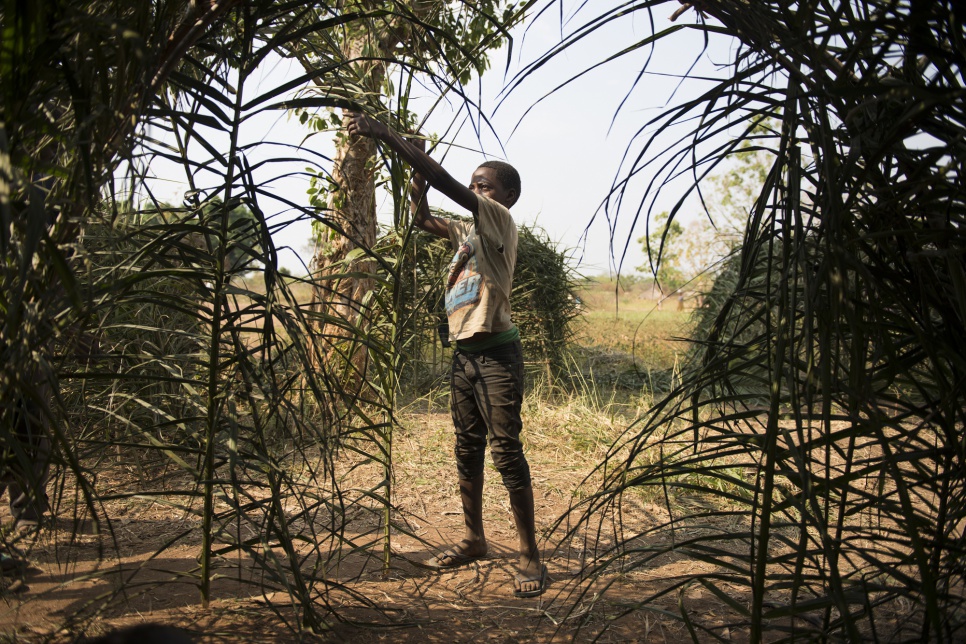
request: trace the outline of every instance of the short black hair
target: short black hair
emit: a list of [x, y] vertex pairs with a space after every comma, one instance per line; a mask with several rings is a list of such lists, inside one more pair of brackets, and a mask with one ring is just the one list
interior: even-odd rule
[[497, 178], [500, 182], [506, 191], [514, 190], [518, 201], [521, 191], [521, 180], [518, 171], [510, 164], [505, 162], [494, 160], [482, 162], [479, 167], [483, 167], [493, 169], [496, 173]]

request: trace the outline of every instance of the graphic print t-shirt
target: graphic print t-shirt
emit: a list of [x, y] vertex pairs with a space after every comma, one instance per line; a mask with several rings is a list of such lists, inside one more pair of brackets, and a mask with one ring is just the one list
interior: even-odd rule
[[510, 329], [512, 325], [509, 299], [516, 258], [518, 233], [516, 226], [508, 210], [503, 206], [478, 194], [479, 209], [476, 223], [452, 220], [448, 222], [450, 239], [455, 251], [448, 273], [445, 300], [451, 340], [464, 339], [483, 331], [498, 332]]

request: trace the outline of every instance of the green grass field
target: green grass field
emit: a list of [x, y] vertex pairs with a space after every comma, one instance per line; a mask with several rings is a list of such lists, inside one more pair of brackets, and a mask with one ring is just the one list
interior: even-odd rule
[[[586, 280], [577, 291], [583, 305], [581, 315], [576, 319], [572, 366], [569, 370], [572, 381], [582, 390], [602, 399], [617, 397], [625, 402], [642, 397], [649, 400], [654, 394], [667, 390], [687, 353], [689, 346], [687, 340], [693, 309], [689, 306], [680, 311], [676, 297], [668, 298], [661, 307], [650, 288], [638, 283], [632, 283], [617, 290], [614, 280], [599, 277]], [[291, 282], [290, 287], [298, 302], [307, 303], [311, 300], [311, 289], [306, 282]], [[448, 368], [448, 358], [444, 358], [433, 370], [443, 374]], [[245, 286], [259, 292], [264, 287], [254, 282], [247, 282]]]
[[651, 297], [650, 289], [637, 284], [615, 291], [615, 282], [597, 277], [589, 281], [579, 290], [584, 310], [578, 321], [576, 359], [581, 375], [595, 387], [602, 388], [611, 387], [627, 390], [644, 390], [649, 394], [666, 389], [688, 350], [688, 343], [681, 338], [687, 338], [692, 309], [678, 310], [678, 301], [672, 297], [659, 308], [658, 301]]

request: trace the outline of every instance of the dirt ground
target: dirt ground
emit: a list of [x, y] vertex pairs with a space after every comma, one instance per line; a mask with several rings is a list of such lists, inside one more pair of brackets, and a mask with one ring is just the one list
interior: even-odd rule
[[[294, 618], [287, 593], [265, 594], [252, 585], [251, 562], [230, 555], [220, 562], [209, 607], [202, 606], [196, 577], [200, 547], [198, 516], [151, 498], [119, 498], [105, 502], [104, 511], [112, 519], [113, 535], [96, 534], [92, 523], [61, 517], [31, 540], [21, 542], [32, 565], [21, 575], [6, 575], [0, 610], [0, 642], [73, 641], [83, 636], [96, 637], [117, 628], [146, 622], [172, 624], [186, 629], [197, 642], [535, 642], [580, 641], [665, 643], [691, 640], [686, 625], [671, 616], [679, 613], [679, 592], [671, 593], [643, 608], [634, 608], [634, 601], [667, 587], [676, 576], [694, 571], [699, 563], [669, 554], [627, 574], [610, 572], [591, 583], [580, 577], [583, 555], [579, 543], [560, 544], [560, 530], [550, 531], [556, 519], [564, 514], [580, 481], [600, 459], [611, 420], [579, 418], [573, 410], [556, 409], [549, 419], [539, 405], [526, 410], [527, 446], [533, 472], [537, 521], [550, 580], [547, 592], [539, 598], [517, 599], [512, 595], [516, 540], [506, 495], [495, 471], [489, 468], [484, 510], [490, 551], [488, 557], [464, 568], [438, 573], [415, 565], [435, 554], [426, 543], [444, 547], [460, 539], [462, 526], [450, 448], [450, 423], [447, 413], [415, 412], [405, 415], [395, 443], [395, 498], [413, 534], [394, 534], [392, 566], [384, 575], [378, 552], [347, 554], [338, 576], [345, 584], [317, 598], [344, 621], [330, 620], [326, 632], [298, 637], [285, 622]], [[688, 614], [705, 624], [723, 624], [731, 619], [722, 601], [694, 587], [687, 592]], [[667, 518], [663, 506], [642, 501], [624, 515], [625, 529], [642, 530]], [[98, 473], [101, 494], [119, 493], [132, 488], [136, 473], [120, 470]], [[715, 633], [724, 640], [743, 641], [748, 634], [721, 626]], [[599, 437], [573, 427], [596, 422]], [[377, 474], [360, 467], [360, 478]], [[364, 607], [369, 601], [380, 610]]]

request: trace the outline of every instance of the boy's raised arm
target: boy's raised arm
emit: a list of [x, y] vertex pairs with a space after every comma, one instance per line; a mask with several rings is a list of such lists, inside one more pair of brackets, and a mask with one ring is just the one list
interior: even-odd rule
[[412, 177], [411, 188], [411, 209], [413, 216], [413, 225], [436, 236], [449, 239], [449, 225], [446, 219], [433, 216], [430, 211], [426, 197], [428, 190], [427, 181], [416, 171]]
[[478, 212], [478, 200], [475, 194], [465, 185], [453, 178], [443, 167], [415, 145], [381, 123], [363, 114], [355, 112], [346, 112], [344, 123], [349, 134], [365, 136], [382, 141], [388, 145], [404, 159], [420, 175], [433, 187], [476, 216]]

